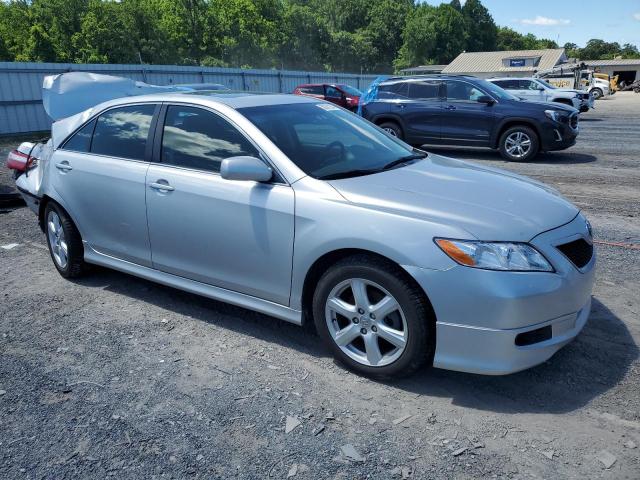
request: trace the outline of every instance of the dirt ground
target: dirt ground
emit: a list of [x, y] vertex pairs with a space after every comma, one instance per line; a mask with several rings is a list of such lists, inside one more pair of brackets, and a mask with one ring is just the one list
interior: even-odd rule
[[[446, 149], [437, 152], [523, 173], [553, 185], [584, 210], [594, 226], [599, 260], [592, 314], [583, 334], [543, 365], [511, 376], [489, 377], [428, 369], [406, 380], [385, 384], [359, 377], [334, 364], [313, 332], [253, 312], [212, 301], [112, 271], [96, 269], [92, 276], [73, 282], [62, 279], [55, 270], [33, 215], [25, 207], [0, 213], [0, 357], [0, 478], [240, 478], [244, 479], [535, 478], [577, 478], [640, 479], [640, 249], [640, 94], [622, 93], [597, 103], [597, 109], [582, 116], [579, 143], [567, 151], [546, 154], [529, 164], [505, 163], [493, 152]], [[2, 143], [0, 157], [12, 142]]]

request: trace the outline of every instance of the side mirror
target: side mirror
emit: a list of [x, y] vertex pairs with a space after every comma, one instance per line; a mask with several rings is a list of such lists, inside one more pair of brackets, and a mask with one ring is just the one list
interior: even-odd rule
[[265, 182], [271, 180], [273, 176], [273, 170], [261, 160], [255, 157], [247, 156], [237, 156], [224, 159], [221, 164], [220, 173], [223, 179], [229, 180], [246, 181]]
[[495, 102], [495, 100], [489, 96], [487, 95], [482, 95], [477, 98], [477, 102], [482, 103], [484, 103], [488, 105], [493, 105]]

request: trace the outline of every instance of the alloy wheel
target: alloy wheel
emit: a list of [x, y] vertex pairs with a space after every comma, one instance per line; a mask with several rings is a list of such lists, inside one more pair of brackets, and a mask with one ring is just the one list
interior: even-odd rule
[[382, 129], [391, 135], [391, 136], [396, 137], [398, 136], [396, 131], [392, 128], [388, 127], [386, 127]]
[[522, 158], [526, 156], [531, 149], [531, 139], [526, 133], [519, 131], [511, 133], [506, 139], [505, 142], [505, 149], [509, 155], [515, 158]]
[[59, 215], [53, 210], [49, 212], [47, 219], [47, 236], [54, 260], [60, 269], [65, 269], [68, 262], [68, 245], [66, 239], [64, 230]]
[[386, 290], [375, 282], [359, 278], [353, 278], [342, 281], [332, 289], [327, 299], [325, 309], [325, 317], [329, 332], [336, 345], [350, 358], [363, 365], [379, 367], [391, 364], [401, 356], [407, 346], [408, 330], [406, 319], [398, 301]]

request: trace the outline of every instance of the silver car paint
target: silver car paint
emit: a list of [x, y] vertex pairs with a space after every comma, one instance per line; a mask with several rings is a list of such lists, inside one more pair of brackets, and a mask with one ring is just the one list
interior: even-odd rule
[[[579, 332], [587, 317], [595, 259], [580, 272], [552, 246], [557, 239], [585, 235], [585, 222], [578, 210], [549, 188], [516, 175], [434, 155], [411, 166], [369, 176], [326, 182], [308, 177], [235, 108], [241, 106], [318, 101], [303, 97], [282, 95], [209, 97], [193, 95], [161, 95], [136, 98], [136, 103], [143, 101], [192, 104], [211, 109], [227, 117], [255, 144], [284, 181], [278, 184], [228, 181], [217, 175], [154, 164], [148, 167], [144, 192], [148, 206], [151, 265], [116, 251], [118, 230], [106, 233], [106, 239], [94, 237], [93, 226], [74, 216], [78, 193], [68, 191], [70, 183], [62, 181], [89, 167], [76, 167], [77, 159], [72, 159], [74, 170], [64, 174], [54, 167], [57, 152], [41, 164], [56, 181], [45, 181], [37, 196], [47, 195], [60, 203], [74, 217], [85, 241], [86, 260], [199, 294], [251, 308], [299, 324], [302, 320], [302, 290], [309, 268], [323, 255], [342, 249], [361, 249], [378, 253], [400, 264], [425, 289], [437, 314], [436, 366], [480, 373], [509, 373], [543, 361]], [[459, 266], [435, 246], [433, 237], [528, 241], [539, 247], [556, 268], [556, 273], [489, 272]], [[516, 329], [579, 318], [570, 329], [563, 323], [564, 340], [549, 345], [544, 342], [523, 350], [513, 344]], [[58, 129], [58, 146], [61, 132], [71, 133], [92, 115], [114, 105], [133, 103], [132, 99], [120, 99], [96, 106], [90, 115], [80, 114]], [[148, 186], [162, 179], [176, 189], [165, 193]], [[224, 200], [226, 209], [197, 208], [203, 201], [215, 203]], [[104, 161], [85, 154], [84, 162], [102, 165]], [[108, 167], [92, 183], [101, 183], [103, 173], [113, 176]], [[481, 346], [489, 337], [496, 343], [489, 348]], [[29, 190], [29, 183], [20, 176], [18, 184]], [[94, 214], [104, 217], [96, 202]], [[135, 195], [114, 210], [131, 203]], [[108, 190], [108, 184], [94, 187]]]

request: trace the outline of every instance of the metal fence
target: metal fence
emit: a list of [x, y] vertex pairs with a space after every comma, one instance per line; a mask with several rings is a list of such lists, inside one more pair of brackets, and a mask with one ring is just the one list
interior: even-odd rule
[[364, 89], [375, 79], [377, 75], [364, 75], [333, 73], [277, 70], [263, 70], [161, 65], [82, 64], [0, 62], [0, 135], [16, 134], [46, 130], [50, 129], [51, 121], [44, 110], [41, 97], [41, 89], [44, 76], [72, 71], [94, 72], [125, 77], [157, 85], [166, 85], [186, 83], [216, 83], [223, 84], [234, 90], [287, 93], [291, 93], [297, 84], [308, 83], [341, 83]]

